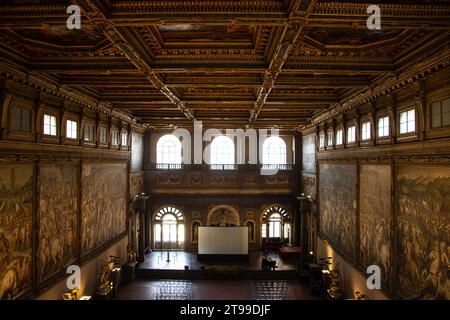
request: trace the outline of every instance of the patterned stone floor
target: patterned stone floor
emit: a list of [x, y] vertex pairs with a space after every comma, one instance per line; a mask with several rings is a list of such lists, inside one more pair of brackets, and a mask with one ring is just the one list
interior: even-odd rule
[[128, 300], [319, 300], [321, 298], [311, 293], [309, 287], [301, 285], [295, 280], [262, 280], [254, 281], [196, 280], [192, 281], [186, 280], [147, 280], [139, 279], [125, 286], [119, 287], [117, 299]]
[[288, 300], [288, 284], [286, 280], [262, 280], [260, 281], [252, 281], [251, 283], [252, 299], [257, 300]]

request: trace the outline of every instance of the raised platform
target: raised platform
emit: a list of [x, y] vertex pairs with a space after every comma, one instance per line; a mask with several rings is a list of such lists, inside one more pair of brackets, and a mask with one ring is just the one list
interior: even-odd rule
[[[250, 251], [243, 261], [241, 257], [232, 256], [225, 260], [222, 256], [218, 262], [217, 257], [204, 257], [199, 261], [195, 252], [175, 251], [155, 251], [147, 256], [146, 260], [138, 265], [136, 272], [137, 278], [146, 279], [175, 279], [198, 280], [218, 279], [233, 280], [262, 280], [267, 279], [282, 280], [297, 279], [297, 259], [288, 259], [280, 258], [277, 253], [272, 253], [265, 255], [259, 251]], [[262, 270], [261, 266], [261, 262], [264, 257], [269, 257], [276, 261], [277, 267], [275, 270]]]

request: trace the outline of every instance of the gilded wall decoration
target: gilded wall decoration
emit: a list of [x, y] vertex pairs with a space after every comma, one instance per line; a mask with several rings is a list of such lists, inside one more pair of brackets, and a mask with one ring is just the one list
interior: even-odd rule
[[431, 299], [450, 299], [449, 265], [450, 251], [450, 168], [446, 166], [439, 166], [407, 165], [398, 167], [397, 184], [398, 210], [398, 223], [397, 227], [398, 237], [398, 292], [402, 297], [410, 299], [414, 298]]
[[309, 195], [315, 198], [316, 194], [316, 178], [315, 174], [302, 173], [302, 185], [303, 189], [302, 192], [306, 194], [304, 195]]
[[83, 165], [82, 171], [82, 223], [81, 227], [82, 233], [81, 239], [82, 243], [82, 253], [85, 254], [105, 243], [121, 233], [125, 230], [127, 199], [127, 165], [124, 163], [90, 163]]
[[183, 177], [179, 175], [169, 174], [164, 174], [160, 175], [157, 175], [155, 179], [156, 179], [156, 183], [159, 185], [178, 185], [182, 183], [183, 181]]
[[201, 212], [199, 211], [193, 211], [192, 214], [192, 218], [195, 219], [200, 219], [201, 217]]
[[130, 174], [130, 194], [131, 196], [138, 195], [142, 193], [144, 189], [144, 174], [140, 172], [138, 173], [134, 173]]
[[392, 220], [391, 209], [391, 169], [390, 165], [361, 165], [360, 170], [360, 260], [365, 268], [370, 265], [376, 265], [380, 266], [382, 279], [385, 283], [390, 279], [391, 269], [391, 224]]
[[257, 181], [256, 177], [254, 176], [245, 176], [244, 179], [244, 184], [247, 185], [256, 185]]
[[236, 184], [237, 180], [238, 179], [234, 176], [218, 175], [213, 175], [212, 177], [211, 175], [210, 181], [212, 185], [229, 185]]
[[356, 234], [356, 165], [348, 164], [320, 164], [319, 192], [320, 210], [320, 232], [337, 245], [349, 256], [354, 257], [355, 250]]
[[29, 164], [2, 164], [0, 167], [0, 300], [5, 299], [14, 299], [31, 290], [32, 284], [32, 246], [33, 232], [32, 228], [33, 214], [33, 165]]
[[78, 237], [77, 232], [78, 218], [78, 164], [60, 163], [58, 164], [42, 164], [40, 170], [40, 179], [39, 188], [40, 192], [39, 209], [39, 229], [38, 277], [41, 282], [61, 270], [68, 265], [74, 262], [78, 254]]
[[268, 176], [264, 177], [264, 184], [269, 185], [288, 185], [289, 183], [289, 176], [280, 176], [276, 175], [274, 176]]
[[205, 182], [204, 181], [203, 177], [199, 176], [192, 176], [191, 179], [191, 184], [194, 185], [201, 185]]
[[208, 226], [240, 226], [240, 218], [238, 213], [233, 207], [225, 205], [221, 205], [223, 206], [218, 206], [211, 209], [210, 213], [208, 215]]

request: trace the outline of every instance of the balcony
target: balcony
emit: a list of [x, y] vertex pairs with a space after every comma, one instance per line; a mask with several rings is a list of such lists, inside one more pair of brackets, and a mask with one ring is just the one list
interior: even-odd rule
[[295, 164], [270, 165], [241, 165], [219, 164], [210, 165], [204, 164], [148, 164], [145, 169], [145, 182], [146, 192], [154, 194], [181, 194], [185, 195], [192, 194], [265, 194], [288, 195], [296, 195], [298, 190], [298, 174], [299, 170]]

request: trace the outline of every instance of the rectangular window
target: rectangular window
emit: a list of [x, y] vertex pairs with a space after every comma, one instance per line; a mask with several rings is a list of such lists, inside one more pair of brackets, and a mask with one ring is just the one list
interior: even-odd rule
[[57, 134], [57, 125], [56, 120], [57, 120], [55, 116], [47, 115], [49, 114], [44, 114], [43, 122], [44, 134], [47, 135], [56, 136]]
[[370, 122], [366, 122], [362, 124], [361, 135], [362, 140], [365, 141], [370, 139], [371, 137], [371, 133]]
[[119, 133], [117, 130], [112, 130], [112, 139], [111, 143], [113, 146], [117, 146], [119, 141], [118, 137]]
[[319, 137], [319, 147], [322, 148], [324, 147], [324, 145], [325, 141], [324, 143], [325, 138], [323, 134], [322, 133]]
[[18, 107], [14, 107], [13, 110], [13, 130], [26, 132], [30, 132], [31, 130], [31, 110], [23, 108]]
[[68, 120], [66, 122], [66, 138], [75, 139], [77, 139], [77, 123], [76, 121]]
[[388, 137], [389, 135], [390, 124], [389, 123], [389, 117], [387, 116], [379, 119], [378, 120], [378, 137]]
[[122, 132], [122, 146], [127, 146], [128, 144], [128, 133], [124, 132], [123, 134]]
[[415, 109], [413, 109], [400, 113], [400, 134], [415, 132], [416, 128], [415, 115]]
[[436, 128], [440, 127], [449, 126], [450, 124], [450, 98], [447, 99], [439, 102], [436, 102], [432, 104], [431, 112], [432, 128]]
[[354, 126], [352, 126], [347, 129], [347, 143], [354, 143], [356, 140], [356, 130], [355, 132], [356, 127]]
[[327, 137], [327, 146], [332, 146], [333, 144], [333, 136], [332, 132], [328, 132]]
[[342, 145], [343, 143], [343, 130], [341, 129], [336, 132], [336, 145]]
[[86, 123], [84, 127], [84, 139], [85, 141], [89, 141], [91, 142], [95, 141], [95, 128], [94, 124], [90, 123]]
[[103, 127], [100, 127], [99, 135], [99, 139], [101, 144], [107, 144], [108, 142], [107, 128]]

